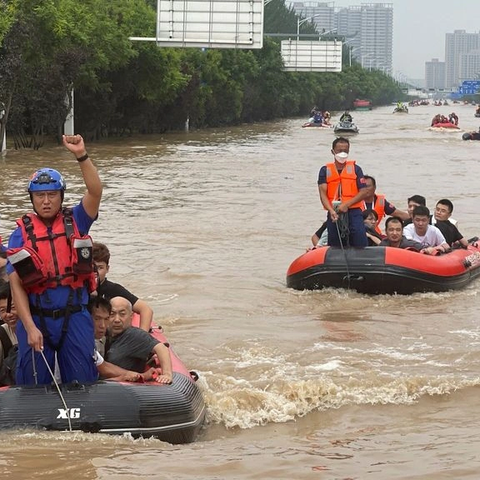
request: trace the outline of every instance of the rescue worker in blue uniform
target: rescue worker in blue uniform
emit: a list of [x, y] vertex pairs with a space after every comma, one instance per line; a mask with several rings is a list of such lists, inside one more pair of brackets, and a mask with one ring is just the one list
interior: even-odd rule
[[20, 321], [17, 327], [18, 349], [17, 384], [49, 384], [53, 381], [46, 364], [54, 371], [56, 354], [63, 382], [94, 382], [98, 376], [94, 355], [94, 325], [87, 308], [90, 293], [96, 286], [93, 264], [92, 240], [87, 233], [97, 217], [102, 194], [102, 184], [96, 168], [87, 154], [81, 135], [63, 136], [63, 145], [74, 154], [80, 168], [87, 190], [79, 204], [70, 209], [62, 207], [66, 185], [61, 173], [53, 169], [43, 168], [34, 173], [28, 184], [28, 189], [34, 212], [25, 215], [17, 222], [18, 226], [10, 237], [8, 248], [8, 270], [14, 301]]

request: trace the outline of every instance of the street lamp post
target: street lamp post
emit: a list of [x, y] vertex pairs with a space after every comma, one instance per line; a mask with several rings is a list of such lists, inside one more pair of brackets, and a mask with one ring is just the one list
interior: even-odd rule
[[361, 50], [361, 47], [357, 47], [355, 48], [349, 48], [349, 65], [351, 68], [352, 64], [352, 53], [358, 50]]
[[[319, 13], [301, 20], [297, 16], [297, 41], [299, 40], [300, 32], [300, 26], [304, 24], [304, 23], [313, 19], [317, 17], [322, 15], [322, 13]], [[320, 39], [322, 35], [325, 35], [333, 32], [337, 30], [336, 29], [320, 34]]]
[[362, 69], [364, 68], [365, 60], [369, 57], [375, 54], [371, 53], [368, 53], [368, 54], [364, 56], [363, 54], [361, 58], [361, 63]]
[[336, 32], [338, 31], [335, 29], [325, 32], [321, 32], [323, 33], [319, 34], [319, 41], [321, 40], [323, 36], [326, 36], [331, 33]]

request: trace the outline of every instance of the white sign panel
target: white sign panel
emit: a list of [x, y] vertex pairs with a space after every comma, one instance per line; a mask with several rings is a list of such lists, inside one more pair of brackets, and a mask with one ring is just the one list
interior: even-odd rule
[[158, 46], [180, 47], [229, 48], [258, 49], [263, 48], [263, 28], [264, 0], [157, 0], [157, 29], [156, 40]]
[[342, 72], [342, 42], [338, 41], [311, 41], [285, 40], [281, 42], [281, 52], [286, 71], [309, 72]]

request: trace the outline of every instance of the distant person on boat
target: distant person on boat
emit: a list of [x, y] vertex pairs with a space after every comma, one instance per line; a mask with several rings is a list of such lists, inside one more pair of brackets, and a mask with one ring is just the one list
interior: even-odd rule
[[379, 246], [386, 246], [390, 247], [415, 250], [420, 252], [423, 248], [422, 244], [413, 240], [407, 239], [403, 234], [403, 227], [402, 220], [398, 217], [392, 216], [387, 219], [385, 225], [385, 229], [386, 237], [380, 242]]
[[108, 248], [105, 244], [98, 242], [93, 242], [93, 259], [98, 277], [98, 283], [97, 294], [110, 300], [115, 297], [120, 296], [126, 298], [133, 306], [133, 312], [140, 314], [140, 328], [148, 332], [151, 326], [153, 319], [153, 311], [149, 305], [144, 301], [140, 299], [120, 284], [109, 281], [106, 276], [109, 271], [110, 252]]
[[321, 167], [318, 177], [318, 187], [321, 203], [328, 212], [327, 218], [328, 246], [339, 246], [362, 247], [367, 246], [367, 239], [362, 214], [363, 200], [372, 193], [366, 184], [362, 169], [352, 160], [348, 160], [350, 145], [349, 140], [343, 137], [338, 137], [333, 141], [331, 153], [334, 157], [334, 161]]
[[374, 246], [379, 245], [382, 239], [382, 235], [377, 232], [375, 228], [378, 220], [378, 216], [376, 211], [371, 209], [363, 210], [362, 214], [364, 221], [365, 228], [368, 241], [368, 246]]
[[7, 267], [14, 301], [20, 321], [17, 325], [18, 353], [17, 384], [50, 384], [52, 380], [47, 364], [52, 372], [55, 368], [55, 359], [58, 359], [62, 381], [66, 383], [77, 381], [82, 383], [96, 381], [98, 374], [94, 359], [94, 331], [92, 319], [87, 309], [90, 291], [94, 290], [96, 281], [93, 269], [92, 241], [87, 233], [98, 215], [102, 192], [102, 184], [96, 168], [87, 153], [83, 138], [79, 135], [67, 136], [63, 135], [63, 145], [74, 155], [79, 167], [87, 190], [78, 204], [72, 208], [63, 208], [63, 202], [66, 185], [62, 175], [56, 170], [47, 167], [37, 170], [29, 180], [28, 189], [34, 212], [24, 215], [18, 222], [18, 228], [10, 235]]
[[394, 216], [407, 220], [410, 216], [408, 212], [399, 210], [392, 204], [386, 200], [385, 195], [381, 194], [376, 194], [376, 182], [375, 178], [369, 175], [364, 175], [367, 186], [370, 190], [371, 194], [364, 199], [364, 209], [373, 209], [377, 214], [378, 219], [376, 225], [376, 229], [377, 233], [381, 234], [381, 230], [379, 226], [385, 215]]
[[422, 244], [424, 248], [423, 252], [429, 254], [443, 253], [449, 251], [450, 247], [446, 241], [444, 236], [438, 228], [429, 224], [430, 218], [430, 212], [428, 208], [424, 206], [418, 206], [413, 211], [413, 223], [408, 225], [404, 229], [404, 234], [407, 239], [414, 240]]
[[448, 199], [440, 199], [437, 203], [434, 213], [435, 225], [442, 233], [447, 243], [451, 246], [457, 245], [465, 247], [468, 247], [468, 242], [459, 231], [456, 225], [450, 220], [453, 209], [453, 203]]
[[431, 123], [431, 126], [434, 126], [440, 123], [442, 123], [442, 115], [440, 114], [438, 114], [434, 116]]
[[323, 122], [323, 117], [321, 112], [318, 111], [314, 114], [313, 119], [313, 123], [318, 124], [322, 124]]
[[171, 383], [173, 378], [170, 354], [168, 348], [143, 330], [132, 326], [132, 322], [133, 310], [130, 302], [122, 297], [116, 297], [110, 300], [111, 306], [111, 312], [108, 332], [110, 336], [110, 340], [106, 347], [106, 360], [125, 369], [141, 373], [145, 371], [148, 359], [156, 354], [161, 370], [155, 381], [165, 384]]
[[353, 119], [348, 109], [347, 108], [340, 118], [340, 122], [345, 122], [352, 123], [353, 121]]
[[310, 113], [310, 117], [313, 118], [316, 113], [319, 112], [319, 108], [316, 106], [314, 106], [311, 111]]
[[458, 125], [458, 120], [459, 122], [458, 116], [453, 112], [449, 115], [448, 120], [449, 122], [455, 125]]

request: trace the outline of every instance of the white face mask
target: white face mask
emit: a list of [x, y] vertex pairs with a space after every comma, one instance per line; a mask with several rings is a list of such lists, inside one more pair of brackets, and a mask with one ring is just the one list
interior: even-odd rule
[[334, 157], [337, 162], [342, 164], [346, 162], [348, 157], [348, 153], [346, 152], [342, 152], [334, 154]]

